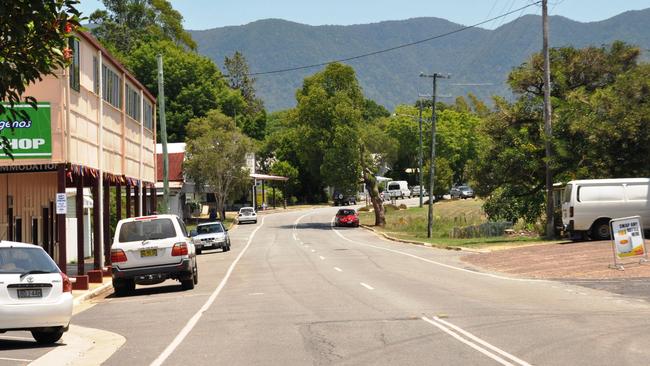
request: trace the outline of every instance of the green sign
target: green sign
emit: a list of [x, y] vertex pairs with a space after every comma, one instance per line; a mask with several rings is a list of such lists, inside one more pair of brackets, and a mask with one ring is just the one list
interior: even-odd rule
[[[14, 105], [14, 110], [26, 112], [27, 118], [19, 115], [14, 119], [8, 110], [9, 104], [2, 104], [6, 108], [4, 114], [0, 114], [0, 136], [6, 137], [9, 141], [11, 148], [11, 153], [15, 159], [28, 159], [51, 158], [52, 154], [51, 113], [51, 108], [49, 103], [38, 103], [36, 109], [26, 104], [18, 104]], [[3, 153], [2, 149], [0, 149], [0, 159], [10, 159], [9, 155]]]

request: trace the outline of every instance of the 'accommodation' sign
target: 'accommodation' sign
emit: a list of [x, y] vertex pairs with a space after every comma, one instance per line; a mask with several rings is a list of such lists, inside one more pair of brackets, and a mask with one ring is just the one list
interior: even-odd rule
[[[6, 109], [4, 114], [0, 114], [0, 136], [7, 137], [11, 149], [11, 153], [15, 159], [28, 159], [51, 158], [52, 154], [51, 119], [51, 108], [49, 103], [38, 103], [36, 109], [26, 104], [15, 105], [13, 109], [17, 111], [24, 111], [26, 115], [18, 115], [14, 119], [8, 111], [9, 105], [4, 103]], [[10, 159], [10, 156], [0, 149], [0, 159]]]

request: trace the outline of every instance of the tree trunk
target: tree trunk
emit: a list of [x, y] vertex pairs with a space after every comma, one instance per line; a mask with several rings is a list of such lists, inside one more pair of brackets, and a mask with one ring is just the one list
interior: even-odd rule
[[369, 169], [363, 168], [363, 176], [364, 182], [367, 188], [370, 195], [372, 204], [374, 209], [375, 217], [375, 226], [385, 226], [386, 221], [385, 218], [385, 213], [382, 200], [379, 193], [378, 185], [377, 180]]
[[217, 214], [219, 218], [222, 222], [225, 222], [225, 198], [221, 197], [217, 194], [216, 196], [215, 194], [216, 208]]

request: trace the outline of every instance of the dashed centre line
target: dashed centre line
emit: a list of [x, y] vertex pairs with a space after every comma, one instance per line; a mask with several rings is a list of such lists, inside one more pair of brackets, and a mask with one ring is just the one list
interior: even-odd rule
[[373, 290], [375, 289], [371, 286], [362, 282], [360, 282], [360, 285], [364, 287], [369, 290]]
[[317, 251], [313, 249], [312, 250], [311, 248], [311, 252], [314, 253]]
[[318, 257], [322, 260], [325, 260], [325, 257], [321, 256]]
[[333, 267], [334, 269], [335, 270], [339, 272], [340, 272], [344, 271], [340, 268], [338, 267]]

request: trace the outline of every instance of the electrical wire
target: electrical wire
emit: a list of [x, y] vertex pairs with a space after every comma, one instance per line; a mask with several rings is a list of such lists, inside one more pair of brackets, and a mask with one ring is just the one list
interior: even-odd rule
[[281, 69], [268, 71], [250, 73], [246, 76], [255, 76], [276, 74], [300, 70], [324, 66], [334, 63], [350, 61], [388, 52], [416, 45], [441, 38], [470, 29], [474, 28], [497, 19], [502, 18], [530, 7], [541, 3], [541, 0], [539, 0], [519, 8], [475, 24], [468, 26], [462, 27], [458, 29], [434, 36], [384, 49], [371, 52], [350, 57], [313, 64], [295, 67]]

